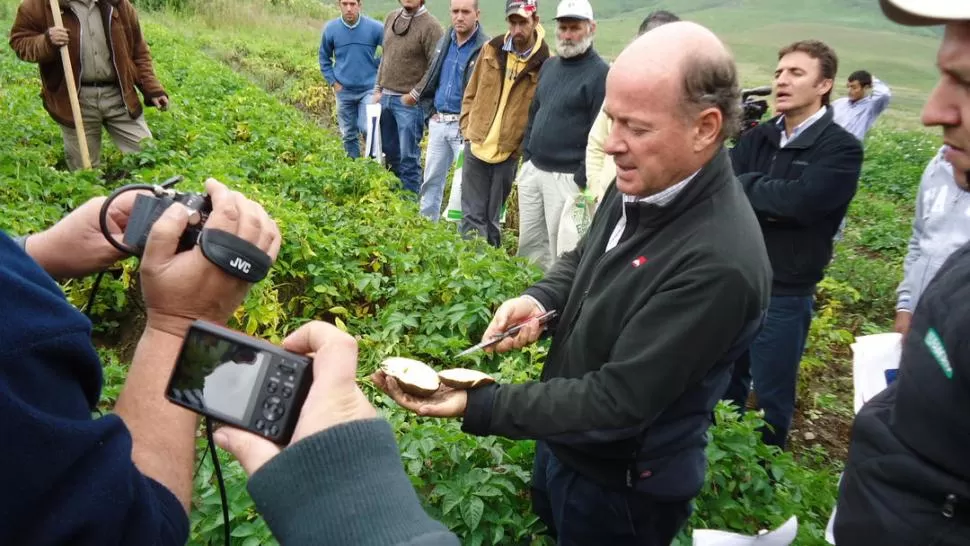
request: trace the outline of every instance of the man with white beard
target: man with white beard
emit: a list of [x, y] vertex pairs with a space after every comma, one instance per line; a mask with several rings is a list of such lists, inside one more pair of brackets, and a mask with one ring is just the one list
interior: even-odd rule
[[522, 165], [518, 174], [519, 224], [519, 240], [518, 255], [526, 257], [548, 272], [554, 262], [559, 221], [565, 201], [586, 187], [585, 150], [589, 131], [600, 110], [605, 94], [605, 80], [610, 66], [591, 48], [596, 25], [589, 0], [562, 0], [557, 7], [556, 24], [556, 41], [558, 55], [546, 61], [539, 73], [539, 83], [529, 111], [529, 118], [522, 146]]

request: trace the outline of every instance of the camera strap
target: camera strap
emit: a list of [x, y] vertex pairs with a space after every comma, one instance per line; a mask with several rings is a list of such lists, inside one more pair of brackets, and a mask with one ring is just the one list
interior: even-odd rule
[[270, 257], [259, 248], [247, 241], [225, 231], [211, 228], [206, 228], [202, 230], [199, 242], [200, 249], [205, 257], [228, 274], [248, 282], [255, 283], [265, 278], [272, 264]]

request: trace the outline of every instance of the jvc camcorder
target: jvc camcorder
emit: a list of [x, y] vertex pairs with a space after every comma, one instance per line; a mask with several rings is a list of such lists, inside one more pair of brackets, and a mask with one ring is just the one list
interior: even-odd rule
[[755, 88], [742, 90], [741, 95], [742, 118], [740, 130], [738, 137], [760, 124], [762, 118], [767, 111], [768, 107], [767, 99], [752, 98], [769, 96], [772, 92], [771, 86], [763, 86]]

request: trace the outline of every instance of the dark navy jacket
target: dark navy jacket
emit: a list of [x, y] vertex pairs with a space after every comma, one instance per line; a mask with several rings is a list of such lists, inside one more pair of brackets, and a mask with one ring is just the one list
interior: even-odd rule
[[831, 260], [834, 237], [856, 192], [864, 156], [862, 146], [855, 137], [833, 122], [832, 111], [829, 107], [824, 115], [781, 149], [780, 145], [781, 129], [778, 125], [779, 117], [767, 121], [745, 134], [731, 152], [734, 171], [742, 185], [759, 220], [773, 270], [773, 295], [814, 295], [816, 285], [824, 276], [824, 269]]
[[185, 545], [188, 535], [188, 519], [178, 499], [164, 486], [140, 473], [131, 460], [132, 439], [122, 420], [116, 414], [92, 419], [102, 386], [102, 369], [97, 353], [91, 343], [91, 323], [66, 300], [57, 284], [5, 234], [0, 233], [0, 378], [0, 510], [0, 544], [21, 546], [60, 545], [84, 546], [143, 545]]
[[970, 364], [970, 247], [969, 243], [951, 255], [928, 286], [914, 313], [910, 331], [904, 342], [897, 380], [863, 406], [853, 424], [847, 464], [841, 483], [834, 532], [838, 546], [867, 546], [871, 544], [920, 544], [946, 546], [966, 545], [970, 536]]

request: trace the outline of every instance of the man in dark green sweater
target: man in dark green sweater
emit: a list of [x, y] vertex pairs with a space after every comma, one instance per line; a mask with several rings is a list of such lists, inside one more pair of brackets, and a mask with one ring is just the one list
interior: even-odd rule
[[547, 272], [555, 261], [560, 218], [565, 202], [586, 187], [585, 148], [590, 129], [602, 105], [605, 93], [605, 81], [609, 66], [592, 47], [596, 25], [590, 3], [586, 0], [562, 0], [557, 7], [556, 24], [557, 56], [549, 58], [540, 71], [538, 86], [531, 103], [522, 149], [523, 162], [518, 174], [519, 232], [518, 255], [529, 258]]
[[491, 385], [464, 391], [441, 390], [425, 400], [405, 395], [392, 379], [377, 373], [374, 381], [401, 405], [425, 416], [462, 417], [466, 433], [538, 440], [533, 479], [533, 507], [561, 544], [668, 545], [689, 518], [691, 499], [698, 494], [704, 481], [706, 436], [713, 407], [725, 390], [733, 361], [756, 335], [769, 299], [771, 270], [757, 220], [734, 175], [724, 141], [738, 124], [739, 87], [734, 60], [712, 32], [694, 23], [676, 22], [643, 34], [617, 58], [607, 77], [604, 110], [613, 122], [604, 150], [615, 158], [618, 178], [605, 195], [589, 231], [574, 251], [564, 254], [544, 279], [499, 307], [483, 339], [523, 321], [529, 321], [519, 333], [493, 347], [501, 352], [536, 342], [542, 330], [534, 319], [545, 310], [558, 310], [558, 323], [552, 325], [552, 344], [539, 382]]

